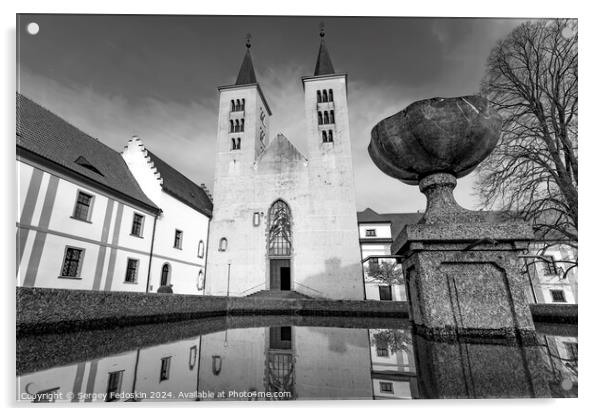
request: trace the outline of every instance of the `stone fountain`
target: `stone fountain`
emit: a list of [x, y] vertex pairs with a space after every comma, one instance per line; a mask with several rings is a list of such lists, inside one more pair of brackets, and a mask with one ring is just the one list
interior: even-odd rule
[[413, 103], [400, 112], [381, 121], [373, 129], [368, 151], [373, 161], [383, 172], [410, 185], [417, 185], [427, 199], [427, 206], [423, 217], [417, 224], [406, 226], [392, 244], [391, 252], [401, 256], [410, 308], [410, 316], [420, 334], [439, 337], [483, 337], [522, 338], [533, 333], [534, 327], [526, 295], [526, 277], [521, 274], [522, 259], [518, 255], [525, 251], [534, 233], [529, 225], [519, 220], [507, 220], [497, 213], [468, 210], [458, 205], [453, 195], [457, 180], [473, 171], [493, 150], [499, 139], [502, 120], [486, 99], [478, 96], [468, 96], [455, 98], [434, 98]]

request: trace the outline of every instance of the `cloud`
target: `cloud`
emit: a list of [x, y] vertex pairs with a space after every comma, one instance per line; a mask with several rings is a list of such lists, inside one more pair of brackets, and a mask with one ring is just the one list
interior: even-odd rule
[[123, 95], [107, 94], [88, 86], [74, 84], [66, 85], [22, 68], [19, 74], [19, 91], [28, 97], [80, 129], [116, 150], [121, 151], [131, 136], [138, 135], [149, 149], [197, 183], [205, 183], [211, 188], [215, 159], [215, 146], [217, 122], [217, 105], [212, 106], [195, 101], [187, 102], [163, 101], [147, 96], [133, 102]]
[[[215, 161], [217, 114], [217, 100], [181, 102], [142, 97], [134, 101], [123, 95], [104, 93], [89, 86], [73, 84], [66, 85], [23, 68], [20, 73], [20, 92], [116, 150], [120, 152], [131, 136], [138, 135], [152, 151], [197, 183], [205, 183], [212, 190]], [[382, 173], [371, 160], [367, 152], [371, 128], [380, 120], [404, 108], [413, 101], [417, 93], [410, 88], [386, 83], [371, 84], [363, 82], [354, 82], [351, 78], [349, 86], [349, 115], [357, 210], [370, 207], [379, 212], [414, 212], [425, 208], [425, 200], [416, 187], [406, 185]], [[296, 64], [277, 68], [269, 68], [261, 74], [260, 82], [274, 114], [271, 121], [271, 138], [282, 132], [305, 154], [307, 149], [306, 126], [303, 101], [304, 97], [301, 81], [302, 68]], [[476, 200], [471, 194], [472, 178], [460, 179], [456, 195], [460, 203], [469, 208], [476, 206]]]

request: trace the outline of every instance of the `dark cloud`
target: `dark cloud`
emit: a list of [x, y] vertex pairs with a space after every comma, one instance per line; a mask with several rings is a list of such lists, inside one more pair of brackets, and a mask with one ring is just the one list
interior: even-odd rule
[[[302, 151], [305, 147], [301, 76], [312, 74], [318, 47], [318, 25], [322, 20], [326, 23], [327, 42], [336, 70], [349, 73], [349, 108], [358, 210], [370, 206], [380, 211], [414, 211], [424, 207], [424, 199], [415, 188], [403, 185], [381, 173], [371, 162], [366, 151], [371, 127], [382, 118], [400, 110], [413, 101], [427, 97], [462, 95], [476, 92], [485, 67], [486, 58], [496, 41], [521, 22], [510, 19], [382, 18], [198, 16], [20, 15], [19, 38], [20, 91], [119, 151], [131, 135], [137, 134], [153, 149], [189, 177], [212, 186], [217, 115], [217, 86], [233, 83], [243, 56], [245, 33], [252, 33], [252, 52], [257, 74], [274, 112], [271, 135], [284, 132]], [[457, 194], [461, 204], [475, 206], [470, 189], [473, 180], [469, 177], [460, 182]], [[27, 35], [25, 25], [34, 20], [41, 26], [38, 36]]]

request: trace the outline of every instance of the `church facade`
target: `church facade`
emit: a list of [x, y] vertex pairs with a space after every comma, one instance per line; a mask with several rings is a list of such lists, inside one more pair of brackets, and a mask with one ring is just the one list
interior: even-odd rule
[[213, 203], [213, 215], [210, 226], [205, 295], [245, 296], [264, 290], [292, 290], [309, 296], [336, 299], [364, 299], [364, 291], [355, 203], [347, 102], [347, 74], [335, 73], [322, 33], [319, 53], [313, 76], [302, 77], [306, 126], [307, 154], [302, 154], [283, 134], [270, 135], [271, 110], [256, 77], [251, 57], [249, 42], [236, 82], [232, 85], [220, 87], [216, 161]]

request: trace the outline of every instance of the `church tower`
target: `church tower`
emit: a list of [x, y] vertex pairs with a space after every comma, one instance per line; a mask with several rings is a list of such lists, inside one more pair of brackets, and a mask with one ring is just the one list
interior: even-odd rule
[[312, 297], [340, 299], [363, 299], [364, 295], [357, 224], [347, 109], [346, 74], [336, 74], [329, 56], [322, 31], [320, 48], [314, 76], [302, 78], [304, 89], [307, 126], [308, 154], [304, 155], [281, 133], [268, 140], [271, 111], [257, 80], [251, 57], [249, 40], [236, 83], [219, 88], [219, 106], [213, 216], [210, 225], [205, 295], [247, 296], [260, 291], [293, 291]]

